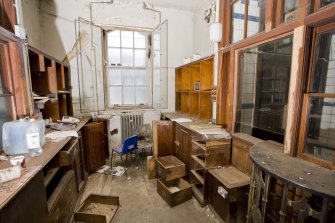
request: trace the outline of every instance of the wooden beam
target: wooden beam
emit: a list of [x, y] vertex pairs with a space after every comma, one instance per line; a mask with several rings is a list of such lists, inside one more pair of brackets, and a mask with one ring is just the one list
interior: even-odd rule
[[304, 83], [304, 62], [304, 57], [306, 50], [306, 39], [307, 27], [303, 25], [294, 29], [293, 43], [291, 69], [290, 83], [288, 95], [287, 114], [287, 118], [285, 132], [284, 153], [292, 156], [296, 156], [297, 141], [298, 137], [300, 116], [301, 108], [301, 100], [302, 90]]

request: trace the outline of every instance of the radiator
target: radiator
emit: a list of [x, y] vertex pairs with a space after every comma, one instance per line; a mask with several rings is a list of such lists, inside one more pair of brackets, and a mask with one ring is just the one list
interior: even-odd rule
[[[143, 114], [138, 112], [129, 112], [127, 113], [121, 113], [112, 115], [110, 119], [109, 120], [109, 130], [108, 128], [109, 133], [108, 135], [109, 147], [110, 153], [112, 148], [114, 148], [118, 147], [124, 142], [125, 138], [126, 138], [139, 132], [136, 132], [143, 123]], [[117, 130], [117, 134], [110, 134], [111, 130], [112, 131], [116, 129]]]
[[143, 124], [143, 114], [137, 113], [123, 113], [120, 115], [121, 127], [121, 140], [124, 141], [124, 139], [128, 137], [138, 133], [138, 131]]

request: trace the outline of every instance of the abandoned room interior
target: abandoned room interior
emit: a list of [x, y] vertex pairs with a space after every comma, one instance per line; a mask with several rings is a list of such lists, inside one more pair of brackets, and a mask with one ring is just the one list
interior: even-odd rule
[[0, 223], [57, 223], [80, 222], [93, 223], [184, 222], [197, 223], [282, 222], [335, 223], [335, 0], [65, 0], [0, 0]]

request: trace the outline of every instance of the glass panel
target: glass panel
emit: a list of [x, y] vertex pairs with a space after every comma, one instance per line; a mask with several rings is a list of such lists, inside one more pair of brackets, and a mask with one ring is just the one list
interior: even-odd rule
[[145, 40], [146, 36], [140, 33], [136, 32], [135, 31], [134, 36], [135, 48], [145, 48]]
[[147, 101], [147, 93], [148, 95], [147, 88], [145, 87], [137, 87], [136, 90], [136, 104], [148, 104]]
[[154, 67], [160, 67], [161, 57], [160, 53], [162, 52], [159, 51], [154, 51]]
[[112, 85], [121, 85], [122, 83], [121, 73], [121, 69], [119, 68], [109, 68], [109, 84]]
[[160, 50], [160, 34], [154, 33], [154, 49], [156, 50]]
[[239, 62], [240, 70], [238, 82], [238, 95], [235, 127], [237, 132], [243, 132], [265, 140], [271, 140], [283, 142], [284, 136], [284, 131], [286, 123], [286, 115], [288, 95], [288, 88], [291, 63], [292, 41], [292, 37], [285, 37], [285, 38], [277, 40], [248, 49], [241, 51], [239, 55]]
[[135, 103], [135, 91], [134, 87], [124, 87], [123, 90], [124, 104], [129, 105], [134, 105]]
[[284, 0], [283, 10], [282, 17], [282, 22], [287, 22], [296, 19], [297, 13], [298, 4], [298, 0]]
[[241, 0], [233, 4], [232, 9], [232, 23], [231, 32], [232, 30], [231, 40], [233, 43], [243, 39], [244, 37], [244, 23], [245, 5], [245, 1], [241, 1]]
[[134, 58], [133, 51], [132, 49], [122, 49], [122, 66], [132, 66], [134, 65], [134, 61], [133, 56]]
[[145, 63], [146, 59], [145, 50], [135, 50], [135, 66], [138, 67], [145, 67]]
[[133, 48], [133, 32], [131, 31], [121, 31], [121, 44], [122, 48]]
[[317, 35], [315, 51], [314, 57], [313, 72], [313, 82], [311, 87], [311, 91], [317, 93], [330, 93], [335, 94], [335, 30], [331, 31], [326, 33], [322, 33]]
[[160, 105], [161, 101], [161, 92], [160, 94], [161, 88], [159, 87], [153, 87], [153, 102], [154, 106]]
[[121, 64], [120, 53], [120, 49], [112, 48], [108, 48], [108, 62], [110, 66], [116, 66]]
[[304, 152], [310, 155], [318, 157], [318, 158], [330, 163], [334, 163], [333, 162], [335, 147], [335, 98], [312, 98], [310, 102], [310, 113], [308, 117], [308, 124], [306, 140], [304, 150]]
[[115, 31], [108, 32], [108, 46], [111, 47], [120, 47], [120, 32], [119, 30], [115, 30]]
[[148, 75], [146, 70], [144, 69], [136, 69], [135, 72], [135, 85], [138, 86], [146, 86], [148, 82]]
[[329, 5], [333, 3], [335, 3], [335, 0], [321, 0], [321, 4], [320, 7], [323, 7]]
[[131, 67], [131, 69], [122, 69], [123, 83], [123, 85], [133, 85], [134, 83], [134, 71]]
[[110, 87], [110, 93], [109, 91], [110, 97], [109, 97], [110, 99], [110, 104], [122, 104], [122, 87]]
[[257, 33], [265, 30], [265, 0], [249, 0], [248, 7], [248, 11], [247, 30], [247, 35], [248, 37], [253, 35]]

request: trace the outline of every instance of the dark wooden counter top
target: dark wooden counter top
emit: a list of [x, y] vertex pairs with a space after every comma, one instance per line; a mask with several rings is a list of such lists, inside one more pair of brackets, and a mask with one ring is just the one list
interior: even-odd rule
[[289, 156], [283, 153], [283, 147], [277, 144], [265, 141], [258, 144], [250, 148], [250, 157], [254, 164], [264, 171], [284, 182], [289, 182], [289, 184], [309, 192], [332, 200], [335, 199], [335, 171], [330, 170], [301, 159]]

